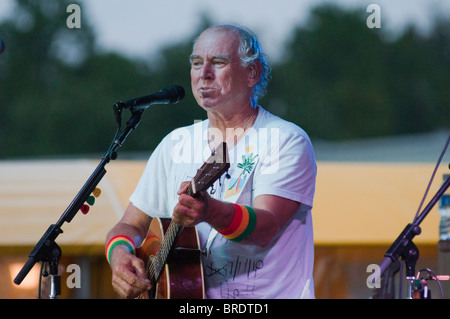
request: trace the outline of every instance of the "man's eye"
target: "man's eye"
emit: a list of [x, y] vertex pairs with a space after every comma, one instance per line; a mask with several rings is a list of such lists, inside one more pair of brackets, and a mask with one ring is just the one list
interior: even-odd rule
[[215, 60], [214, 63], [216, 65], [224, 65], [225, 63], [225, 61], [221, 60]]
[[192, 67], [197, 67], [201, 66], [202, 62], [201, 64], [201, 61], [197, 61], [195, 60], [191, 62]]

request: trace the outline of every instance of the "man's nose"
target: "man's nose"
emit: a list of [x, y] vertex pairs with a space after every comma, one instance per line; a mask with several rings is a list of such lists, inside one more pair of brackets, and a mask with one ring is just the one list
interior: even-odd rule
[[204, 63], [201, 70], [201, 77], [207, 79], [213, 79], [214, 77], [214, 71], [213, 66], [211, 63], [207, 62], [208, 63]]

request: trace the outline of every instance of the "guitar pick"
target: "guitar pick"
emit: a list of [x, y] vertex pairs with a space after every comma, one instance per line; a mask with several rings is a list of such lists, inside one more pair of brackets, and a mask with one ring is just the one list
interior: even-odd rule
[[101, 194], [101, 189], [99, 188], [95, 188], [93, 192], [92, 191], [92, 195], [96, 198], [98, 198]]
[[83, 204], [81, 208], [80, 207], [80, 211], [84, 214], [87, 214], [89, 211], [90, 207], [88, 205], [84, 204]]
[[86, 202], [91, 206], [93, 206], [95, 202], [95, 197], [93, 196], [89, 196], [89, 197]]

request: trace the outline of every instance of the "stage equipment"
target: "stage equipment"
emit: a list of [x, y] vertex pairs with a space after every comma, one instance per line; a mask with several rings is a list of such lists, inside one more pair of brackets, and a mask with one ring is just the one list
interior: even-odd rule
[[[92, 197], [96, 195], [97, 189], [96, 187], [106, 173], [105, 166], [112, 160], [117, 159], [117, 150], [121, 147], [128, 136], [140, 123], [143, 112], [152, 104], [163, 104], [176, 103], [184, 98], [184, 89], [179, 86], [170, 86], [154, 94], [141, 98], [133, 99], [126, 102], [117, 102], [113, 106], [117, 124], [117, 130], [113, 141], [97, 167], [56, 223], [51, 225], [44, 234], [29, 255], [29, 258], [14, 280], [15, 284], [20, 285], [23, 280], [37, 262], [41, 262], [49, 265], [49, 273], [51, 277], [50, 298], [55, 300], [61, 293], [61, 279], [58, 273], [58, 264], [62, 254], [61, 249], [54, 240], [63, 232], [62, 225], [66, 222], [70, 223], [77, 212], [81, 210], [84, 214], [88, 211], [86, 203], [92, 203]], [[122, 130], [121, 125], [122, 113], [124, 109], [129, 109], [131, 114], [125, 129]]]
[[[413, 238], [421, 233], [420, 225], [448, 188], [450, 184], [450, 177], [447, 178], [425, 208], [421, 212], [421, 208], [427, 195], [437, 170], [446, 151], [450, 141], [450, 135], [439, 158], [421, 203], [413, 221], [407, 225], [385, 254], [380, 266], [380, 275], [384, 282], [384, 286], [375, 293], [374, 298], [384, 298], [392, 295], [392, 291], [387, 290], [385, 285], [393, 283], [392, 277], [398, 271], [402, 272], [403, 264], [398, 265], [399, 259], [403, 261], [406, 267], [406, 277], [408, 289], [407, 294], [407, 299], [413, 299], [416, 295], [417, 289], [415, 289], [416, 277], [415, 268], [419, 255], [419, 250], [413, 242]], [[401, 283], [399, 286], [399, 296], [401, 299]]]

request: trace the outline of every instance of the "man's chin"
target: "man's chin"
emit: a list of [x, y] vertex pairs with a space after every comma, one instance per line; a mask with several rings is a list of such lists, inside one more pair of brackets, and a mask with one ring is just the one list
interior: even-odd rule
[[207, 111], [212, 110], [218, 106], [216, 105], [218, 105], [216, 100], [211, 98], [202, 98], [199, 102], [198, 104], [204, 109]]

